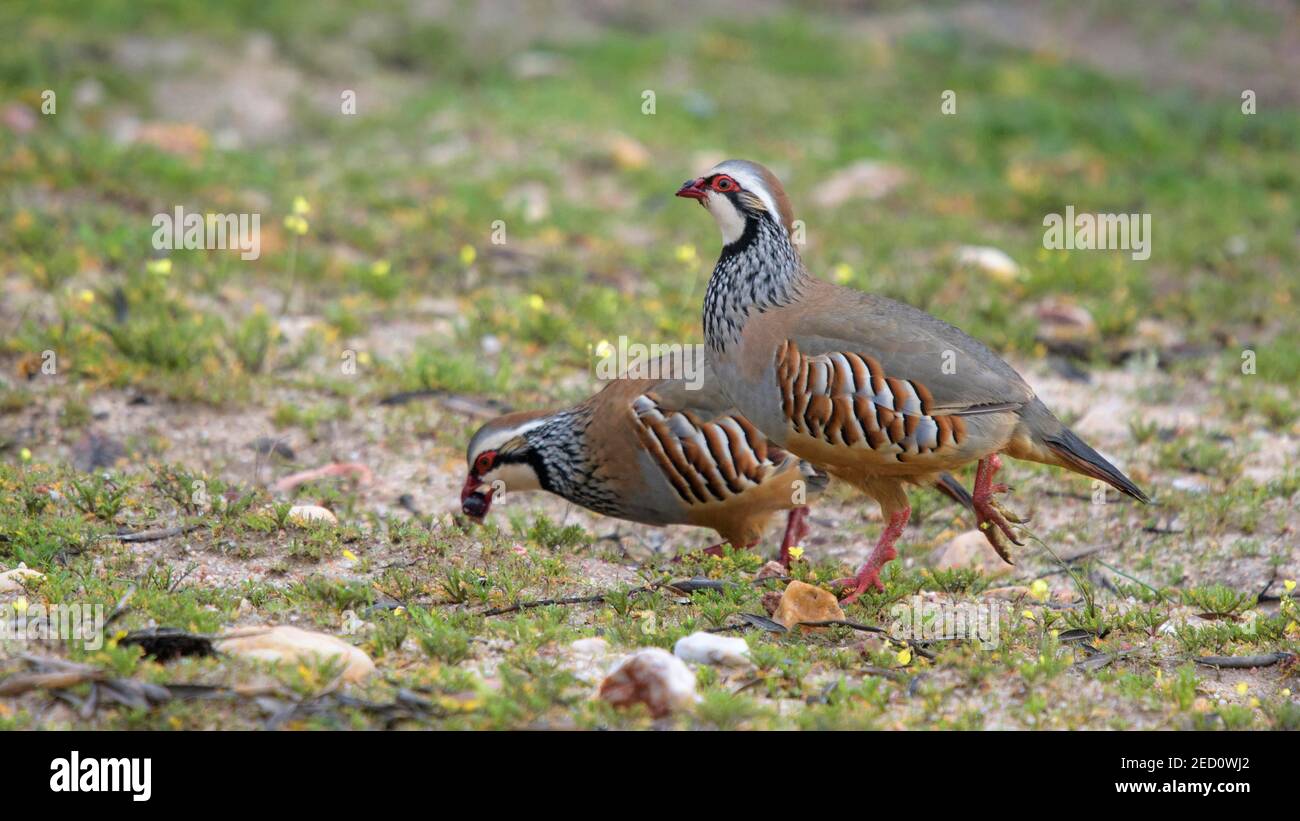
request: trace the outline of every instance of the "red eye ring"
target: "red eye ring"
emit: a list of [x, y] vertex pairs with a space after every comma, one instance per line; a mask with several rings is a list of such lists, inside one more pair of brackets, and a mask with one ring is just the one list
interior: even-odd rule
[[720, 175], [713, 181], [712, 186], [714, 190], [721, 192], [727, 192], [739, 188], [733, 179], [725, 175]]
[[490, 470], [493, 465], [495, 457], [495, 451], [490, 451], [480, 455], [476, 460], [475, 465], [477, 472], [481, 474]]

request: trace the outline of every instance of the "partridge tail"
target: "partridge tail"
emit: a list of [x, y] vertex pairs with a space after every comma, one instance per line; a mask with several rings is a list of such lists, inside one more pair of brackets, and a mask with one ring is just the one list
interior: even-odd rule
[[1055, 417], [1040, 400], [1035, 399], [1021, 411], [1022, 429], [1008, 451], [1012, 456], [1061, 466], [1080, 474], [1103, 481], [1126, 495], [1145, 503], [1150, 503], [1149, 497], [1122, 472], [1098, 453]]
[[934, 488], [970, 511], [974, 510], [973, 498], [957, 478], [944, 471], [933, 484]]

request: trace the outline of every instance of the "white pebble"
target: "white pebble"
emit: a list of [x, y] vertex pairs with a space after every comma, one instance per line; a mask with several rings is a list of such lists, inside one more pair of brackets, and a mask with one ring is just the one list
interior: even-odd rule
[[676, 657], [686, 662], [737, 667], [749, 665], [749, 646], [743, 638], [732, 638], [704, 632], [696, 632], [677, 641], [673, 652]]

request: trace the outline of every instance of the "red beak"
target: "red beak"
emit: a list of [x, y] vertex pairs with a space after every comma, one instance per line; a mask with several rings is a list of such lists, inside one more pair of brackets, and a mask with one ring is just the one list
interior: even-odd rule
[[703, 177], [688, 181], [676, 192], [676, 196], [680, 197], [698, 199], [702, 204], [708, 194]]
[[487, 514], [491, 506], [494, 487], [482, 484], [472, 473], [466, 480], [461, 492], [461, 501], [463, 514], [481, 522]]

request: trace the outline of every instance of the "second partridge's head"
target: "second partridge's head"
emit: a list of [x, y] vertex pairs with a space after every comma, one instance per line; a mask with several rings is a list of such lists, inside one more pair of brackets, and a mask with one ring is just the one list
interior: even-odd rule
[[480, 521], [490, 510], [494, 495], [509, 490], [534, 490], [541, 487], [538, 471], [539, 456], [528, 440], [526, 433], [544, 421], [543, 414], [536, 412], [524, 412], [504, 415], [485, 424], [473, 436], [467, 448], [468, 474], [461, 492], [462, 513]]
[[745, 160], [727, 160], [717, 165], [700, 177], [686, 182], [677, 192], [676, 196], [695, 199], [712, 214], [722, 233], [724, 244], [729, 245], [742, 237], [751, 220], [770, 219], [788, 232], [792, 230], [793, 216], [789, 200], [781, 184], [772, 172], [760, 164]]

